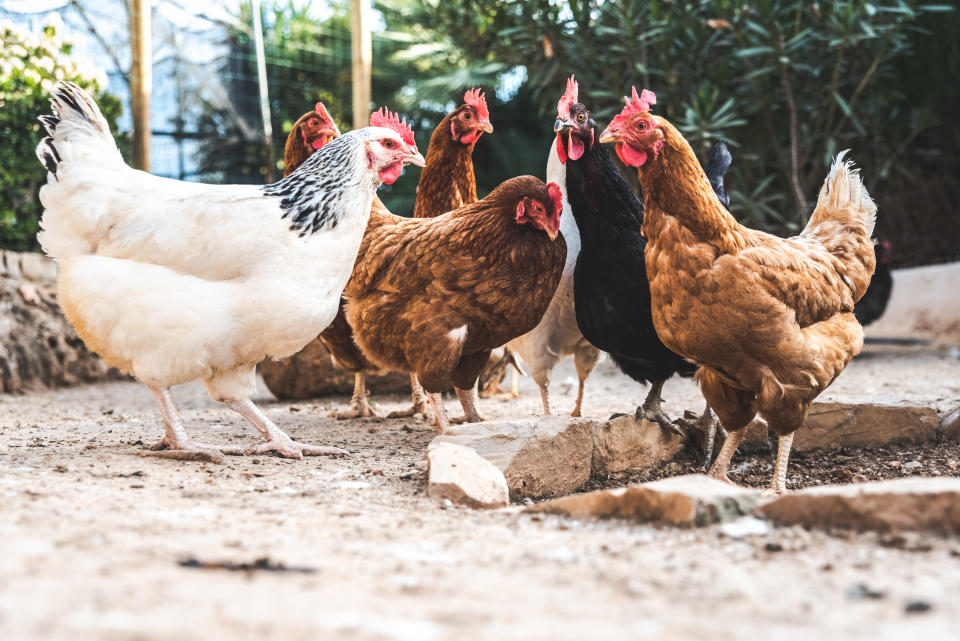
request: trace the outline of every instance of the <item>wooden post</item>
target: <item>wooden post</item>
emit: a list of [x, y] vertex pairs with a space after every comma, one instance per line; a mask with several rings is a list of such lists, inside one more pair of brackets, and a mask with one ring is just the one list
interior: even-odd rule
[[352, 0], [352, 103], [354, 128], [366, 127], [369, 122], [369, 116], [371, 96], [372, 49], [371, 18], [371, 0]]
[[130, 76], [131, 106], [133, 125], [133, 161], [135, 166], [144, 171], [150, 171], [150, 99], [152, 88], [152, 50], [151, 27], [151, 9], [150, 0], [131, 0], [130, 22], [131, 59]]
[[254, 38], [258, 76], [258, 84], [260, 105], [266, 158], [267, 182], [272, 183], [275, 179], [275, 161], [273, 157], [273, 134], [269, 100], [263, 31], [261, 15], [261, 5], [260, 0], [251, 0], [252, 10]]

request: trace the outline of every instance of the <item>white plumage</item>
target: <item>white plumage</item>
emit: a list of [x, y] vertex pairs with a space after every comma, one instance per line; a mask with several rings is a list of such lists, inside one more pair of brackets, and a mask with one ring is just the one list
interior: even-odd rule
[[195, 450], [182, 432], [166, 391], [172, 385], [203, 378], [212, 397], [243, 413], [276, 447], [265, 448], [291, 457], [307, 453], [332, 453], [333, 448], [311, 448], [294, 443], [256, 411], [248, 399], [254, 390], [255, 365], [266, 357], [281, 358], [300, 350], [333, 320], [356, 256], [382, 170], [399, 162], [422, 162], [422, 157], [391, 129], [369, 128], [351, 132], [329, 144], [289, 177], [269, 187], [193, 184], [156, 177], [126, 166], [93, 99], [73, 84], [60, 83], [51, 101], [55, 115], [40, 118], [51, 135], [38, 145], [38, 156], [51, 172], [39, 195], [45, 209], [39, 238], [44, 250], [59, 262], [59, 298], [63, 310], [83, 340], [109, 364], [134, 375], [155, 391], [168, 428], [163, 444], [172, 449]]
[[574, 305], [574, 270], [580, 249], [580, 238], [578, 229], [567, 198], [565, 165], [560, 161], [555, 144], [551, 144], [547, 166], [547, 181], [556, 183], [561, 189], [563, 207], [560, 222], [560, 229], [567, 246], [566, 260], [562, 277], [552, 300], [539, 324], [531, 331], [507, 344], [529, 366], [531, 375], [540, 387], [545, 414], [550, 415], [549, 397], [548, 392], [552, 370], [561, 359], [568, 355], [573, 354], [579, 379], [578, 399], [572, 416], [580, 415], [585, 380], [595, 367], [602, 353], [584, 338], [578, 327]]

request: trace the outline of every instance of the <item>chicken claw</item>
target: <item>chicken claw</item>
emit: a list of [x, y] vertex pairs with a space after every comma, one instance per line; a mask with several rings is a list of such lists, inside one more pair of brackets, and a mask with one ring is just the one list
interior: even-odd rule
[[429, 417], [428, 403], [424, 392], [419, 383], [416, 373], [410, 372], [412, 404], [411, 407], [404, 410], [395, 411], [388, 414], [386, 418], [408, 418], [419, 414], [425, 417]]
[[248, 399], [224, 399], [223, 404], [240, 414], [262, 434], [266, 442], [248, 449], [244, 454], [258, 454], [275, 453], [285, 458], [301, 459], [305, 456], [316, 456], [320, 455], [343, 456], [349, 455], [346, 451], [339, 448], [327, 446], [313, 446], [300, 443], [293, 440], [257, 408], [255, 404]]
[[327, 446], [314, 446], [300, 443], [288, 438], [284, 440], [271, 440], [248, 449], [245, 453], [249, 455], [258, 454], [276, 454], [284, 458], [301, 459], [305, 456], [328, 456], [345, 457], [350, 455], [347, 451], [337, 447]]
[[376, 413], [369, 404], [366, 387], [365, 376], [364, 372], [355, 372], [355, 388], [350, 403], [351, 410], [343, 412], [332, 412], [327, 416], [341, 420], [359, 418], [364, 418], [377, 417]]
[[635, 415], [636, 420], [646, 419], [645, 420], [658, 423], [662, 429], [668, 432], [683, 436], [685, 433], [680, 427], [671, 421], [661, 408], [661, 404], [662, 400], [660, 396], [665, 381], [661, 380], [659, 381], [652, 381], [650, 390], [643, 404], [637, 408]]

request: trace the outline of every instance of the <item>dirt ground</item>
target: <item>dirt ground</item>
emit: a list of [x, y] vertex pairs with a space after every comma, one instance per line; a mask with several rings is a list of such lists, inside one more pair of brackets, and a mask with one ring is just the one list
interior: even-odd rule
[[[0, 633], [4, 641], [52, 639], [337, 639], [423, 641], [453, 639], [529, 640], [604, 639], [920, 639], [956, 638], [960, 609], [960, 539], [940, 537], [808, 532], [799, 528], [775, 528], [750, 536], [729, 536], [721, 526], [695, 530], [669, 529], [619, 521], [585, 522], [559, 517], [521, 514], [518, 506], [490, 513], [438, 507], [426, 497], [422, 452], [434, 434], [427, 424], [411, 419], [335, 421], [325, 415], [347, 401], [276, 403], [264, 392], [259, 402], [277, 423], [300, 441], [345, 447], [353, 456], [292, 461], [268, 457], [228, 457], [225, 465], [142, 458], [140, 445], [158, 440], [163, 430], [147, 389], [135, 383], [111, 383], [19, 396], [0, 396]], [[960, 404], [960, 356], [955, 349], [868, 347], [823, 398], [921, 402], [943, 411]], [[876, 452], [840, 451], [795, 457], [790, 469], [791, 487], [842, 480], [854, 473], [887, 478], [915, 472], [903, 464], [919, 459], [922, 473], [956, 474], [956, 447], [933, 446]], [[201, 439], [226, 445], [255, 443], [258, 435], [194, 384], [173, 391], [191, 433]], [[588, 384], [585, 414], [604, 418], [615, 411], [632, 411], [646, 391], [603, 363]], [[540, 400], [532, 381], [523, 380], [521, 400], [482, 400], [481, 411], [491, 418], [535, 414]], [[669, 414], [702, 407], [702, 399], [689, 381], [670, 380], [663, 392]], [[734, 458], [735, 480], [759, 486], [768, 481], [769, 453]], [[576, 387], [571, 363], [555, 371], [553, 394], [557, 410], [571, 409]], [[405, 398], [374, 397], [383, 412], [403, 407]], [[650, 477], [689, 471], [694, 464], [681, 462]], [[228, 562], [251, 569], [212, 569], [204, 565]], [[279, 564], [292, 571], [268, 571]]]

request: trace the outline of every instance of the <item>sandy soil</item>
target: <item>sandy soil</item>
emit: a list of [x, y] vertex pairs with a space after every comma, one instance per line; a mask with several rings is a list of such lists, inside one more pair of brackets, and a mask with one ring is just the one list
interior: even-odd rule
[[[134, 383], [113, 383], [0, 399], [0, 637], [4, 639], [342, 639], [424, 641], [450, 639], [729, 639], [760, 638], [883, 639], [950, 638], [960, 615], [960, 541], [953, 537], [829, 534], [785, 527], [742, 538], [729, 537], [720, 526], [690, 532], [616, 521], [594, 523], [519, 513], [519, 507], [491, 513], [438, 507], [427, 498], [421, 456], [433, 433], [429, 426], [413, 419], [333, 421], [325, 413], [347, 401], [278, 403], [262, 396], [264, 410], [296, 439], [346, 447], [352, 458], [291, 461], [268, 457], [229, 457], [224, 465], [142, 458], [139, 449], [163, 433], [148, 390]], [[872, 348], [840, 377], [825, 398], [919, 402], [945, 410], [960, 403], [960, 361], [951, 350]], [[174, 391], [192, 435], [226, 445], [254, 443], [257, 437], [240, 419], [208, 399], [201, 385], [188, 385]], [[633, 409], [646, 390], [621, 376], [606, 362], [590, 380], [585, 413], [599, 417]], [[523, 380], [524, 399], [482, 401], [481, 410], [490, 418], [538, 412], [540, 399], [531, 380]], [[703, 406], [691, 383], [673, 379], [664, 389], [670, 414]], [[250, 564], [262, 559], [306, 572], [237, 571], [183, 567], [182, 562]], [[555, 373], [554, 406], [570, 409], [576, 388], [567, 362]], [[826, 453], [820, 467], [851, 467], [851, 454]], [[400, 409], [403, 397], [376, 398], [380, 410]], [[803, 486], [804, 463], [790, 477]]]

